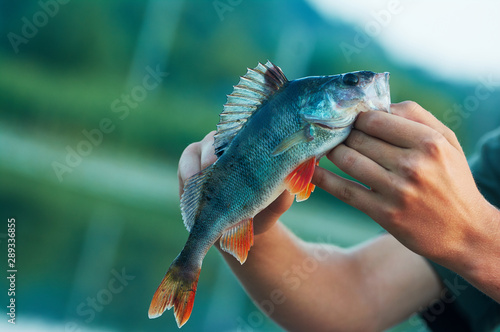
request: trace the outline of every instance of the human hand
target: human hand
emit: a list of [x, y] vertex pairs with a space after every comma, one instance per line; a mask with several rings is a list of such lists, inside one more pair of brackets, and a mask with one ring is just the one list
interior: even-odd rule
[[[211, 131], [202, 141], [190, 144], [183, 152], [179, 161], [178, 173], [179, 187], [179, 195], [182, 196], [185, 181], [193, 175], [214, 163], [217, 159], [213, 149], [214, 137], [215, 131]], [[292, 204], [294, 196], [285, 191], [272, 203], [254, 217], [254, 234], [257, 235], [266, 231], [274, 225], [281, 215], [289, 209]]]
[[464, 154], [454, 133], [431, 114], [414, 102], [403, 102], [391, 106], [392, 114], [372, 111], [360, 115], [355, 124], [355, 128], [345, 142], [331, 151], [327, 157], [343, 171], [369, 187], [340, 177], [320, 167], [316, 168], [312, 182], [345, 202], [364, 212], [386, 229], [410, 250], [429, 258], [459, 273], [472, 268], [484, 253], [485, 244], [494, 241], [492, 237], [498, 229], [498, 211], [484, 199], [477, 189]]

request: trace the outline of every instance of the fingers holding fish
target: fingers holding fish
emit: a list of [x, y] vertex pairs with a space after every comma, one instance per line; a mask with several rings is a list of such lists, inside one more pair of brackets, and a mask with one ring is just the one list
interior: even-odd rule
[[433, 114], [426, 110], [414, 101], [405, 101], [400, 103], [394, 104], [391, 105], [391, 112], [396, 115], [403, 117], [409, 120], [417, 122], [425, 125], [435, 130], [445, 137], [448, 141], [451, 144], [460, 151], [463, 151], [454, 132], [437, 119]]
[[373, 210], [378, 200], [377, 195], [369, 189], [357, 182], [346, 179], [317, 165], [311, 182], [342, 201], [366, 213]]
[[212, 131], [205, 136], [202, 141], [198, 142], [192, 143], [184, 150], [179, 161], [178, 169], [179, 191], [179, 195], [182, 195], [184, 188], [184, 182], [192, 176], [208, 166], [214, 163], [217, 159], [214, 153], [213, 142], [213, 137], [216, 131]]
[[215, 131], [211, 131], [211, 132], [207, 134], [201, 142], [201, 169], [204, 169], [215, 162], [217, 159], [214, 148], [213, 143], [214, 145], [214, 136], [216, 132]]
[[285, 190], [281, 195], [266, 208], [259, 213], [254, 217], [254, 234], [258, 235], [265, 232], [275, 224], [278, 220], [291, 206], [294, 200], [295, 195], [290, 194], [288, 190]]
[[376, 192], [380, 192], [390, 188], [391, 180], [390, 178], [393, 174], [373, 160], [359, 152], [343, 144], [340, 144], [327, 155], [326, 157], [347, 174], [360, 181], [371, 188]]
[[398, 115], [375, 111], [370, 111], [360, 114], [355, 124], [355, 128], [369, 135], [380, 139], [397, 147], [408, 148], [418, 147], [420, 142], [417, 138], [429, 136], [432, 132], [436, 132], [426, 125], [410, 120]]
[[408, 149], [402, 149], [377, 138], [370, 136], [359, 130], [353, 129], [351, 133], [344, 143], [348, 147], [357, 151], [375, 162], [384, 168], [393, 171], [397, 170], [398, 157]]
[[444, 266], [448, 263], [452, 263], [456, 253], [470, 246], [468, 237], [482, 227], [482, 220], [489, 220], [483, 215], [491, 211], [478, 191], [464, 155], [455, 138], [444, 125], [422, 108], [409, 101], [392, 107], [394, 114], [378, 112], [368, 112], [361, 115], [356, 123], [357, 130], [346, 140], [345, 145], [339, 145], [327, 157], [348, 174], [371, 187], [371, 191], [328, 173], [318, 170], [315, 179], [320, 187], [342, 200], [366, 213], [397, 238], [402, 243], [414, 252], [432, 259]]
[[197, 173], [201, 170], [201, 142], [196, 142], [190, 144], [183, 152], [180, 158], [178, 166], [178, 170], [179, 192], [180, 197], [184, 191], [184, 183], [188, 178]]

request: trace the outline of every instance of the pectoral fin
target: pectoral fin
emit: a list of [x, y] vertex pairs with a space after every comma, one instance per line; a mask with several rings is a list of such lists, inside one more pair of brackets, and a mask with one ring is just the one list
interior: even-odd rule
[[281, 154], [298, 144], [304, 142], [311, 142], [314, 138], [314, 134], [313, 129], [309, 123], [300, 130], [286, 138], [276, 147], [272, 153], [273, 157]]
[[253, 225], [253, 219], [252, 218], [244, 220], [228, 230], [221, 236], [220, 241], [220, 246], [222, 250], [231, 254], [242, 264], [246, 261], [250, 247], [253, 245], [254, 238]]
[[317, 164], [316, 159], [314, 156], [298, 166], [294, 171], [287, 176], [285, 180], [287, 187], [291, 194], [295, 194], [297, 202], [303, 201], [309, 198], [310, 194], [314, 191], [315, 186], [311, 182], [312, 177], [314, 173], [315, 167]]

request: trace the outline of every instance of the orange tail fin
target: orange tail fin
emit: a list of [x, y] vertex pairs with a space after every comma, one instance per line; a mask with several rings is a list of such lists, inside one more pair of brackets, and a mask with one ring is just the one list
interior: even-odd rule
[[192, 311], [199, 276], [201, 269], [199, 268], [195, 271], [188, 271], [182, 266], [176, 264], [176, 261], [174, 261], [154, 294], [149, 310], [148, 315], [150, 319], [156, 318], [162, 315], [165, 310], [174, 307], [174, 313], [177, 324], [180, 329], [188, 320]]

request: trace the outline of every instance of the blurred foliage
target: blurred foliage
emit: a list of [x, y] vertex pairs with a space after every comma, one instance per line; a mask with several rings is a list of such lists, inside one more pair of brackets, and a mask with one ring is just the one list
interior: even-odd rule
[[[449, 89], [450, 84], [436, 81], [423, 72], [409, 72], [385, 56], [382, 50], [373, 42], [349, 64], [338, 46], [342, 38], [349, 40], [355, 35], [344, 25], [325, 22], [304, 3], [297, 1], [285, 7], [278, 1], [267, 3], [268, 10], [262, 11], [263, 2], [253, 5], [243, 3], [232, 12], [225, 12], [225, 21], [221, 22], [210, 2], [194, 1], [184, 3], [168, 63], [164, 64], [168, 69], [170, 75], [154, 98], [147, 98], [140, 106], [140, 115], [134, 116], [133, 121], [125, 121], [109, 139], [126, 144], [126, 148], [149, 149], [177, 157], [186, 143], [199, 139], [206, 132], [215, 128], [218, 113], [238, 76], [245, 72], [245, 67], [254, 67], [258, 61], [265, 61], [276, 53], [276, 40], [280, 39], [289, 25], [301, 22], [318, 41], [309, 64], [308, 75], [322, 75], [364, 69], [391, 72], [391, 91], [393, 101], [416, 99], [440, 118], [442, 114], [459, 96], [456, 90]], [[14, 56], [10, 45], [5, 45], [0, 60], [1, 107], [9, 121], [30, 122], [69, 137], [73, 136], [84, 128], [95, 128], [101, 118], [110, 114], [110, 104], [124, 92], [124, 82], [128, 73], [127, 66], [131, 60], [145, 5], [132, 1], [110, 1], [105, 4], [78, 2], [61, 7], [60, 12], [25, 45], [21, 43], [19, 55]], [[20, 17], [34, 13], [37, 5], [19, 6], [15, 14], [9, 15], [6, 24], [8, 30], [20, 32]], [[178, 139], [180, 144], [164, 144]], [[281, 15], [270, 15], [279, 10]], [[90, 25], [86, 17], [92, 17]]]
[[[146, 317], [150, 299], [168, 265], [183, 245], [187, 235], [180, 218], [175, 180], [176, 163], [185, 146], [215, 129], [223, 103], [244, 70], [268, 59], [281, 66], [285, 73], [302, 71], [306, 75], [325, 75], [364, 69], [391, 72], [392, 101], [415, 100], [442, 120], [444, 112], [472, 91], [474, 87], [440, 80], [420, 70], [403, 67], [388, 56], [374, 41], [348, 62], [338, 46], [343, 41], [351, 44], [356, 32], [346, 23], [326, 21], [304, 1], [244, 1], [219, 16], [212, 1], [181, 1], [179, 13], [164, 12], [166, 20], [178, 19], [175, 31], [166, 31], [160, 23], [153, 31], [158, 37], [173, 32], [173, 39], [165, 42], [161, 63], [140, 64], [140, 75], [132, 75], [131, 65], [141, 50], [141, 32], [150, 18], [147, 6], [154, 6], [155, 2], [111, 1], [72, 1], [59, 7], [58, 12], [25, 44], [20, 44], [17, 54], [6, 37], [0, 46], [0, 126], [10, 129], [0, 133], [4, 142], [26, 142], [15, 146], [0, 145], [0, 204], [4, 219], [13, 215], [18, 221], [19, 315], [37, 317], [56, 322], [70, 330], [73, 322], [83, 329], [104, 327], [124, 331], [153, 331], [176, 328], [171, 314], [151, 322]], [[232, 314], [246, 317], [256, 310], [215, 252], [210, 252], [205, 262], [194, 312], [184, 331], [235, 330], [239, 324]], [[72, 173], [66, 174], [63, 182], [58, 181], [51, 166], [54, 160], [63, 161], [68, 147], [74, 147], [84, 139], [82, 131], [96, 129], [103, 118], [110, 118], [116, 127]], [[328, 200], [329, 209], [349, 219], [349, 231], [340, 235], [343, 220], [332, 221], [331, 231], [335, 244], [352, 245], [378, 232], [377, 226], [359, 212], [318, 192], [317, 204]], [[113, 102], [141, 83], [147, 67], [161, 65], [169, 75], [122, 121], [112, 109]], [[112, 269], [124, 269], [136, 278], [89, 322], [78, 311], [77, 307], [106, 287]], [[3, 2], [0, 24], [5, 36], [11, 31], [20, 35], [24, 16], [30, 20], [41, 8], [38, 2]], [[325, 231], [297, 220], [290, 223], [292, 229], [307, 239], [315, 240]], [[460, 126], [457, 133], [469, 150], [483, 126], [470, 134], [468, 126]], [[101, 231], [119, 239], [114, 245], [92, 241]], [[279, 330], [272, 322], [265, 320], [260, 330]], [[160, 178], [159, 191], [169, 197], [157, 197], [152, 184]], [[498, 98], [481, 103], [481, 109], [489, 109]], [[146, 166], [150, 164], [159, 165], [158, 178]], [[83, 264], [86, 251], [92, 253], [92, 263]], [[128, 164], [137, 171], [123, 176]], [[101, 162], [111, 167], [100, 169]], [[100, 171], [97, 177], [92, 164]], [[293, 61], [294, 57], [302, 59], [301, 63]], [[110, 263], [102, 265], [108, 255]]]

